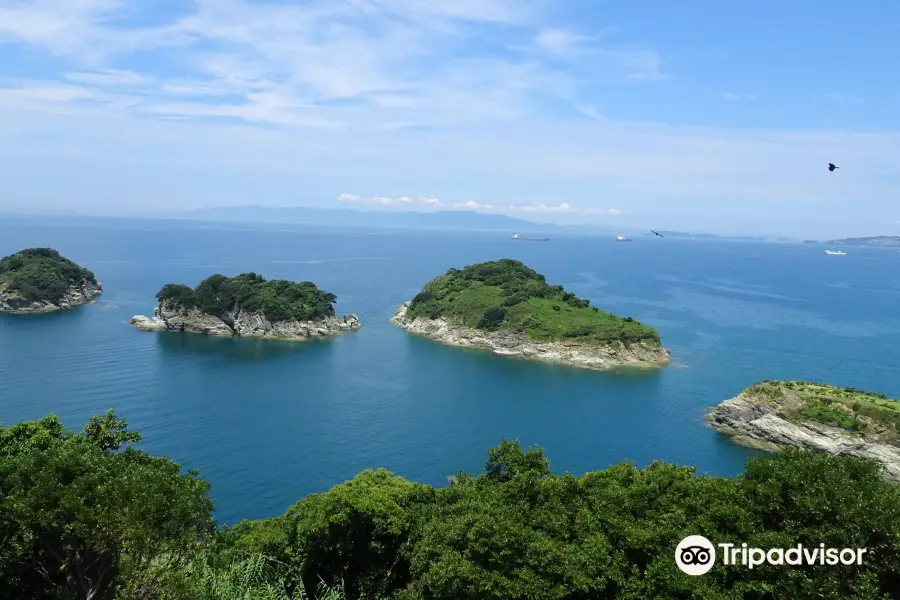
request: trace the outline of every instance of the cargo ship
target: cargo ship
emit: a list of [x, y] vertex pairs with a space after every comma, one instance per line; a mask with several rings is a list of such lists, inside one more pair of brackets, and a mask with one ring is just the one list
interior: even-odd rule
[[514, 233], [511, 239], [515, 240], [534, 241], [549, 241], [549, 238], [543, 237], [545, 238], [522, 237], [518, 234]]
[[616, 241], [621, 242], [630, 242], [632, 241], [630, 237], [622, 236], [620, 235], [616, 237]]

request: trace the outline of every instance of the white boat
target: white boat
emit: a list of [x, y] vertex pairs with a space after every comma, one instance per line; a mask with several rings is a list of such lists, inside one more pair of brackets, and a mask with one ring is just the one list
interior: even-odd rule
[[616, 237], [616, 241], [621, 242], [628, 242], [632, 241], [630, 237], [622, 236], [621, 235]]
[[826, 250], [823, 252], [827, 255], [846, 255], [846, 252], [845, 252], [838, 250]]

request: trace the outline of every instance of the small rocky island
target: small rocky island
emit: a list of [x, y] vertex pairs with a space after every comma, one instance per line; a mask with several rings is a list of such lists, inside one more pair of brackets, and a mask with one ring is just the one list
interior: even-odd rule
[[181, 284], [166, 284], [156, 295], [158, 302], [152, 317], [136, 316], [129, 322], [137, 329], [148, 331], [175, 331], [217, 336], [232, 336], [302, 341], [312, 337], [334, 336], [361, 327], [358, 318], [352, 314], [337, 318], [332, 304], [337, 300], [335, 295], [318, 289], [312, 282], [293, 282], [285, 280], [267, 280], [255, 273], [246, 273], [231, 278], [217, 274], [206, 278], [195, 289]]
[[57, 250], [49, 248], [32, 248], [23, 250], [0, 259], [0, 312], [19, 314], [44, 313], [60, 310], [69, 310], [79, 305], [88, 303], [102, 293], [102, 288], [92, 272], [63, 257]]
[[900, 482], [900, 402], [880, 394], [816, 383], [797, 381], [764, 381], [750, 386], [737, 396], [709, 409], [705, 419], [714, 429], [731, 437], [733, 441], [746, 446], [773, 452], [791, 446], [813, 449], [836, 455], [849, 455], [875, 461], [884, 467], [886, 478]]
[[622, 366], [660, 367], [670, 362], [669, 351], [662, 347], [657, 331], [629, 317], [619, 317], [591, 306], [589, 302], [558, 286], [549, 285], [543, 276], [516, 260], [504, 259], [467, 266], [460, 270], [454, 268], [425, 284], [420, 293], [400, 306], [390, 321], [408, 331], [453, 346], [487, 349], [499, 355], [528, 358], [594, 369], [608, 369]]

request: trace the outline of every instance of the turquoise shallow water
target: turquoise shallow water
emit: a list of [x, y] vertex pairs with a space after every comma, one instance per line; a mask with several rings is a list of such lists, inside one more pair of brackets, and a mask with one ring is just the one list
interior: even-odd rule
[[[337, 228], [221, 225], [183, 222], [5, 218], [0, 224], [0, 256], [24, 247], [50, 246], [94, 271], [106, 290], [101, 304], [40, 317], [0, 315], [0, 421], [7, 424], [56, 411], [70, 427], [79, 427], [92, 415], [114, 408], [145, 435], [144, 448], [198, 469], [212, 482], [219, 522], [276, 515], [307, 493], [323, 491], [364, 469], [382, 466], [413, 480], [441, 485], [457, 470], [480, 471], [488, 448], [504, 436], [543, 446], [556, 471], [581, 473], [627, 459], [641, 466], [655, 459], [694, 465], [702, 472], [734, 476], [750, 453], [727, 442], [702, 424], [703, 410], [759, 379], [797, 378], [827, 381], [900, 395], [900, 350], [895, 342], [900, 331], [900, 253], [854, 249], [845, 257], [825, 257], [820, 246], [644, 238], [623, 245], [604, 238], [558, 237], [547, 243], [512, 242], [505, 234], [350, 230]], [[517, 258], [595, 304], [656, 326], [675, 360], [671, 368], [645, 374], [607, 374], [496, 357], [486, 353], [449, 348], [410, 335], [386, 322], [397, 305], [415, 294], [422, 283], [451, 267], [503, 257]], [[357, 312], [364, 328], [331, 341], [301, 344], [219, 339], [135, 331], [125, 321], [135, 314], [150, 314], [158, 287], [171, 281], [194, 285], [214, 271], [229, 275], [253, 270], [271, 278], [310, 280], [339, 296], [338, 312]]]

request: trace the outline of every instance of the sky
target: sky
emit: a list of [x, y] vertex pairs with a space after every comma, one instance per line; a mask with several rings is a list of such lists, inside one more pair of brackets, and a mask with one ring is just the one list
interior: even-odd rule
[[[898, 75], [900, 4], [881, 0], [805, 0], [748, 2], [635, 0], [0, 0], [0, 210], [47, 209], [107, 214], [134, 214], [227, 205], [346, 207], [370, 210], [477, 210], [546, 221], [732, 233], [813, 236], [900, 234], [900, 85]], [[842, 167], [830, 174], [828, 161]]]

